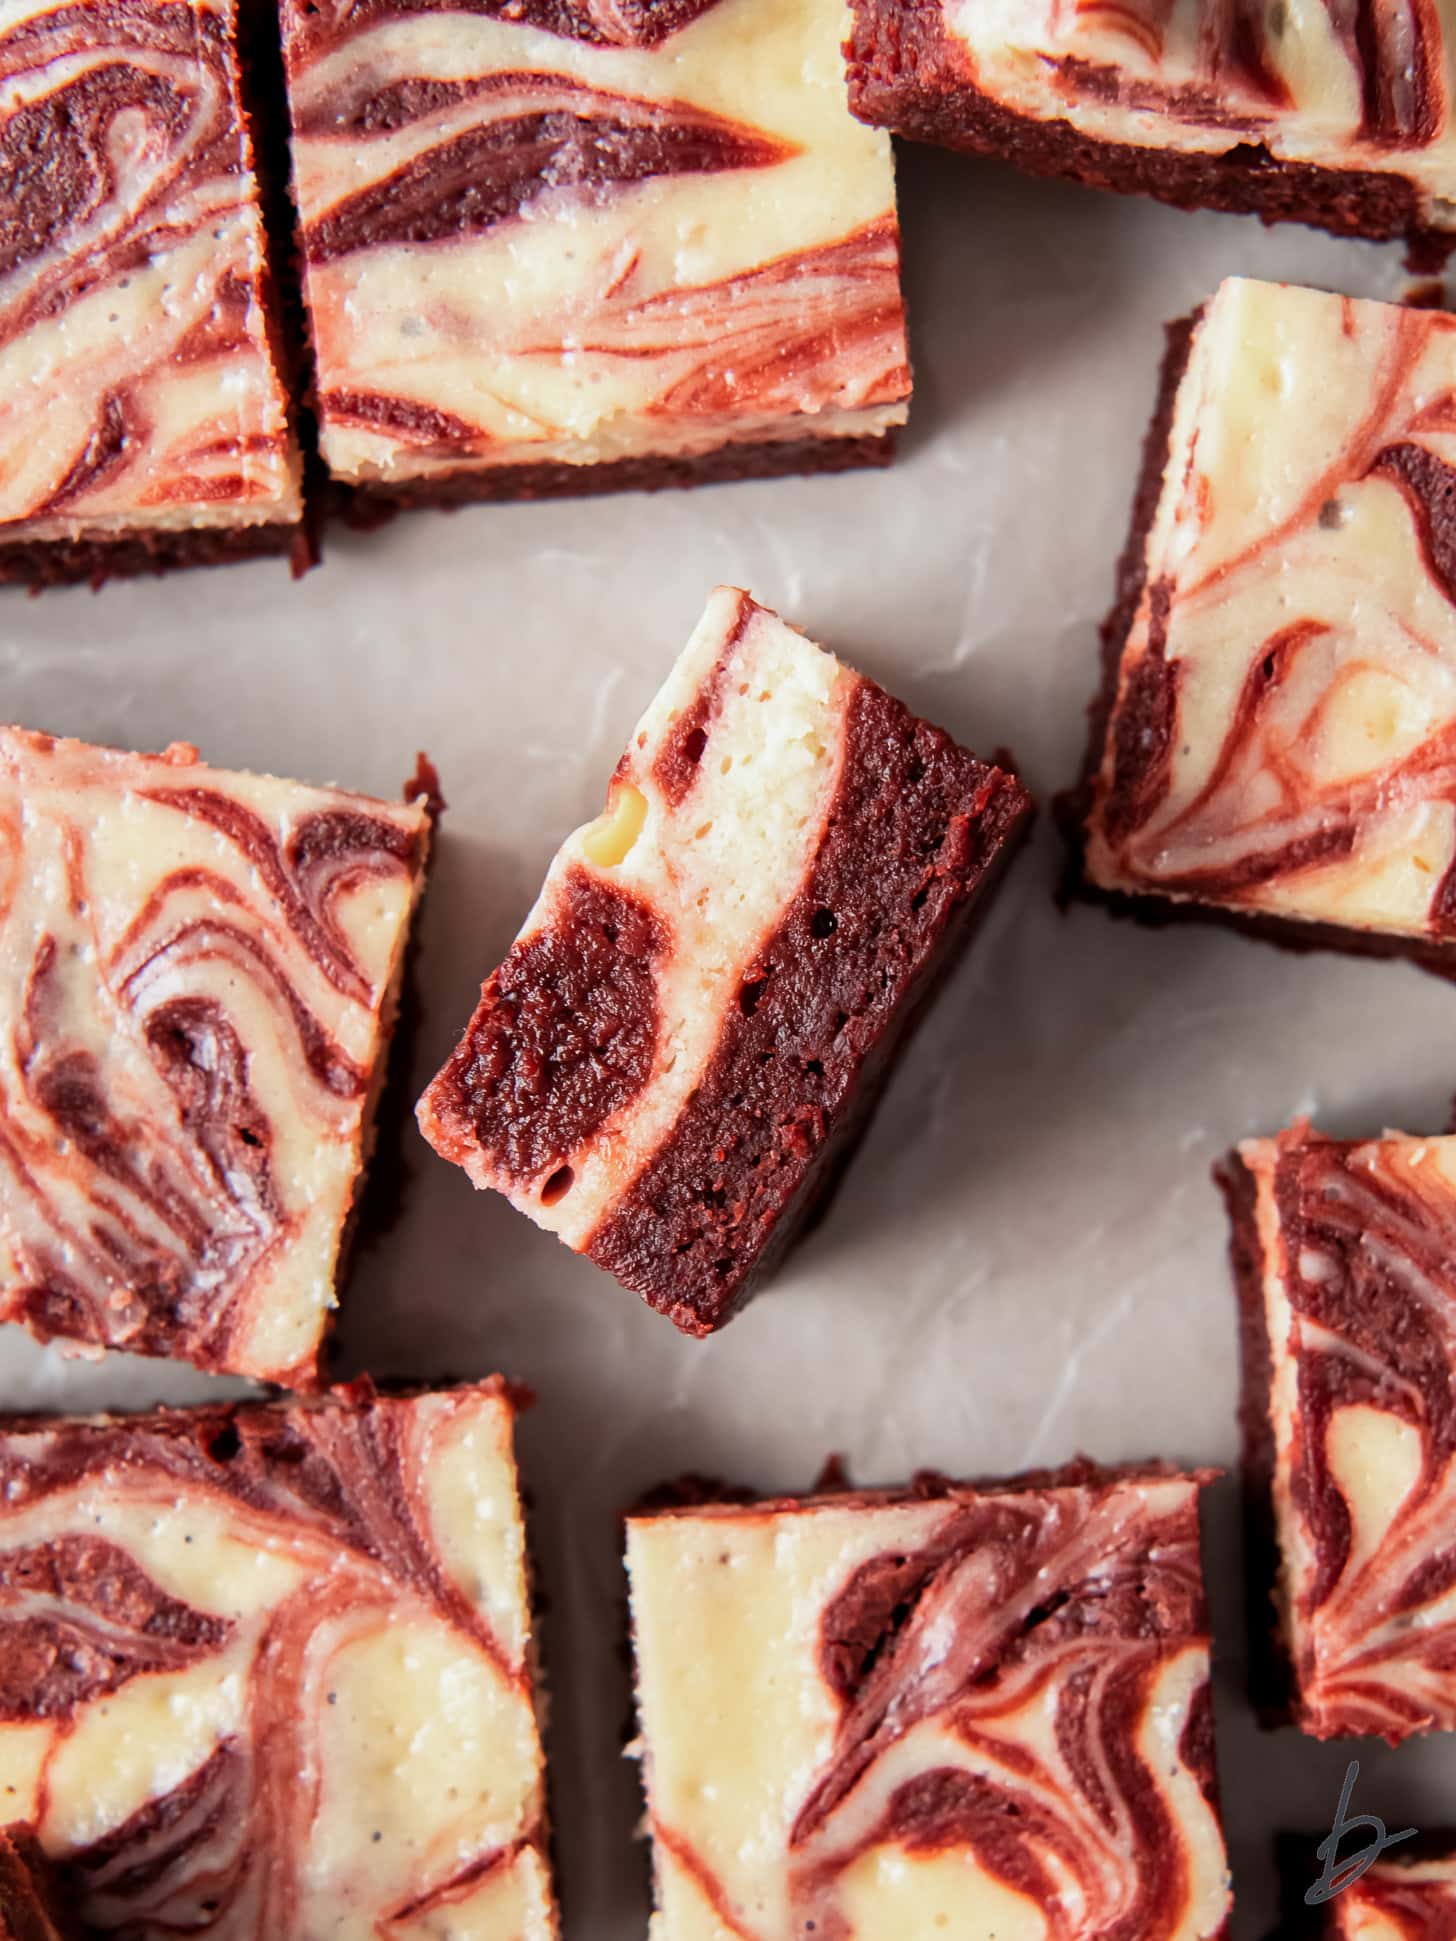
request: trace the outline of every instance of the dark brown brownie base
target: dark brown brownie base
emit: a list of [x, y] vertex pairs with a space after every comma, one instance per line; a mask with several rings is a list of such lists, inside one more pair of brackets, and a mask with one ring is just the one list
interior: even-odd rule
[[69, 1936], [76, 1931], [68, 1909], [62, 1902], [54, 1875], [29, 1827], [22, 1824], [0, 1828], [0, 1941], [56, 1941], [56, 1936]]
[[314, 562], [315, 553], [302, 525], [269, 524], [239, 528], [199, 528], [92, 539], [46, 541], [21, 539], [0, 543], [0, 585], [25, 585], [34, 593], [52, 587], [89, 583], [94, 591], [111, 579], [163, 573], [180, 568], [224, 564], [271, 556], [290, 555], [294, 577], [298, 577]]
[[1422, 217], [1416, 189], [1405, 177], [1374, 171], [1336, 170], [1276, 159], [1260, 143], [1241, 143], [1221, 154], [1189, 154], [1104, 141], [1082, 135], [1064, 120], [1041, 121], [1009, 109], [976, 87], [960, 51], [943, 29], [941, 0], [854, 0], [852, 32], [846, 45], [851, 109], [860, 119], [914, 140], [1005, 160], [1029, 174], [1067, 179], [1102, 190], [1143, 195], [1182, 208], [1256, 214], [1266, 223], [1295, 221], [1347, 236], [1376, 240], [1407, 239], [1418, 267], [1437, 269], [1456, 245], [1456, 235], [1432, 230]]
[[639, 1496], [622, 1516], [692, 1516], [706, 1511], [730, 1514], [747, 1510], [775, 1513], [824, 1507], [874, 1508], [945, 1499], [956, 1493], [995, 1494], [1110, 1485], [1130, 1481], [1187, 1477], [1207, 1486], [1221, 1479], [1222, 1470], [1198, 1465], [1183, 1466], [1160, 1459], [1107, 1464], [1079, 1454], [1062, 1463], [1012, 1473], [963, 1478], [928, 1469], [914, 1472], [908, 1484], [857, 1487], [845, 1472], [840, 1456], [830, 1455], [811, 1489], [801, 1493], [766, 1493], [691, 1471], [667, 1480]]
[[690, 458], [647, 455], [594, 464], [543, 463], [501, 466], [488, 471], [464, 471], [408, 483], [339, 487], [346, 496], [344, 512], [349, 522], [364, 528], [393, 512], [415, 508], [684, 488], [707, 484], [888, 466], [895, 454], [895, 431], [884, 434], [731, 444]]
[[1250, 1699], [1265, 1729], [1294, 1723], [1296, 1694], [1293, 1669], [1279, 1623], [1274, 1593], [1281, 1564], [1274, 1505], [1275, 1438], [1271, 1415], [1272, 1360], [1264, 1296], [1264, 1258], [1256, 1223], [1255, 1179], [1235, 1152], [1215, 1167], [1213, 1177], [1224, 1198], [1230, 1224], [1230, 1262], [1238, 1310], [1241, 1375], [1239, 1414], [1243, 1519], [1244, 1593]]
[[1065, 861], [1057, 894], [1061, 906], [1084, 901], [1150, 929], [1191, 923], [1216, 926], [1291, 953], [1332, 952], [1359, 958], [1403, 961], [1450, 981], [1456, 981], [1456, 945], [1345, 929], [1338, 926], [1106, 888], [1092, 881], [1085, 867], [1085, 828], [1117, 698], [1122, 656], [1140, 604], [1146, 580], [1145, 550], [1160, 495], [1175, 402], [1201, 311], [1166, 325], [1166, 345], [1153, 412], [1145, 436], [1127, 538], [1116, 568], [1113, 605], [1100, 629], [1100, 680], [1087, 709], [1088, 737], [1077, 783], [1053, 797], [1053, 816], [1063, 841]]

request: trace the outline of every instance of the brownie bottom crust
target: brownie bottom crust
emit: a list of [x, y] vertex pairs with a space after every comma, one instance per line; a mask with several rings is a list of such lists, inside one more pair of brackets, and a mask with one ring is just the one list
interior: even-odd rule
[[315, 549], [303, 525], [292, 523], [229, 528], [211, 527], [122, 534], [112, 537], [44, 541], [35, 539], [0, 540], [0, 585], [24, 585], [36, 592], [52, 587], [89, 583], [95, 590], [112, 578], [131, 578], [189, 567], [233, 563], [262, 557], [290, 555], [294, 577], [299, 577], [315, 562]]
[[917, 141], [1002, 159], [1031, 174], [1070, 180], [1106, 191], [1144, 195], [1177, 207], [1257, 215], [1266, 223], [1295, 221], [1340, 235], [1377, 240], [1404, 238], [1411, 247], [1413, 267], [1438, 269], [1456, 245], [1456, 235], [1432, 229], [1423, 218], [1415, 185], [1394, 172], [1333, 169], [1279, 159], [1258, 142], [1243, 142], [1221, 153], [1186, 153], [1107, 141], [1082, 134], [1064, 120], [1044, 121], [1022, 114], [986, 94], [963, 71], [963, 56], [943, 30], [939, 0], [856, 0], [852, 34], [847, 46], [851, 109], [860, 119]]
[[1244, 1598], [1249, 1658], [1249, 1695], [1262, 1725], [1269, 1729], [1295, 1722], [1295, 1674], [1280, 1626], [1274, 1596], [1281, 1564], [1274, 1500], [1276, 1449], [1271, 1407], [1273, 1366], [1264, 1295], [1265, 1258], [1257, 1226], [1255, 1179], [1237, 1153], [1231, 1153], [1214, 1168], [1214, 1180], [1223, 1195], [1230, 1223], [1229, 1257], [1238, 1310], [1241, 1375], [1239, 1413], [1244, 1562]]
[[364, 525], [395, 510], [486, 502], [509, 502], [633, 491], [653, 491], [754, 479], [826, 473], [890, 465], [896, 450], [895, 431], [883, 433], [730, 444], [701, 454], [673, 456], [645, 454], [592, 464], [558, 462], [504, 465], [486, 470], [465, 470], [400, 483], [339, 484], [355, 523]]

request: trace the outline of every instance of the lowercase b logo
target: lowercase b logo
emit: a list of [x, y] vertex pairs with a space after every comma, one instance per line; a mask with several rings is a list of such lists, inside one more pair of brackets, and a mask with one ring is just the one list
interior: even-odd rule
[[[1416, 1829], [1408, 1828], [1396, 1834], [1388, 1834], [1383, 1820], [1372, 1814], [1347, 1815], [1359, 1769], [1359, 1762], [1353, 1759], [1348, 1765], [1332, 1831], [1316, 1850], [1323, 1866], [1320, 1878], [1305, 1891], [1304, 1900], [1310, 1907], [1323, 1904], [1358, 1880], [1387, 1848], [1414, 1836]], [[1345, 1835], [1366, 1828], [1373, 1836], [1362, 1850], [1338, 1865], [1336, 1861], [1340, 1844]]]

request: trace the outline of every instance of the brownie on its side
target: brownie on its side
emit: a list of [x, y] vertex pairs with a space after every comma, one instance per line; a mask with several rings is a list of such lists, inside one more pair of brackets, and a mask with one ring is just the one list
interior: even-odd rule
[[240, 90], [238, 0], [79, 0], [71, 6], [0, 0], [0, 172], [6, 199], [0, 221], [0, 580], [38, 585], [292, 550], [301, 539], [300, 462], [280, 371], [262, 215]]
[[209, 768], [183, 743], [160, 755], [125, 754], [9, 728], [0, 730], [0, 1320], [22, 1321], [42, 1339], [187, 1359], [204, 1368], [310, 1387], [334, 1297], [341, 1241], [362, 1176], [374, 1102], [383, 1076], [411, 913], [423, 880], [430, 831], [428, 808]]
[[1456, 937], [1456, 779], [1447, 750], [1456, 717], [1456, 317], [1233, 278], [1222, 285], [1190, 331], [1175, 334], [1163, 410], [1168, 426], [1160, 484], [1156, 432], [1118, 608], [1109, 624], [1105, 745], [1096, 751], [1083, 858], [1088, 886], [1117, 900], [1151, 898], [1282, 926], [1297, 940], [1430, 954]]
[[627, 1536], [642, 1758], [657, 1891], [652, 1941], [712, 1941], [729, 1932], [778, 1941], [817, 1934], [843, 1941], [898, 1941], [937, 1934], [1197, 1941], [1226, 1934], [1230, 1895], [1217, 1796], [1197, 1500], [1203, 1476], [1079, 1466], [1011, 1481], [671, 1509], [629, 1518]]
[[967, 4], [965, 0], [852, 0], [853, 24], [847, 51], [852, 109], [866, 121], [916, 139], [1005, 159], [1032, 173], [1066, 178], [1103, 189], [1145, 194], [1181, 207], [1250, 212], [1373, 239], [1404, 237], [1439, 259], [1456, 243], [1456, 132], [1451, 117], [1446, 8], [1380, 7], [1363, 14], [1331, 7], [1229, 7], [1205, 0], [1174, 8], [1148, 0], [1112, 7], [1057, 7], [1044, 0]]
[[849, 115], [841, 57], [843, 0], [430, 0], [282, 0], [305, 286], [317, 366], [322, 454], [335, 477], [386, 501], [516, 498], [887, 462], [910, 392], [890, 143]]
[[0, 1941], [70, 1941], [72, 1927], [68, 1910], [62, 1907], [52, 1871], [29, 1824], [20, 1823], [0, 1828]]
[[946, 963], [1029, 814], [1029, 799], [1015, 778], [983, 763], [737, 589], [721, 588], [617, 766], [603, 818], [567, 839], [507, 960], [489, 980], [459, 1046], [420, 1101], [419, 1121], [432, 1146], [696, 1335], [722, 1326], [775, 1263], [843, 1159], [937, 970]]
[[84, 1422], [46, 1420], [0, 1431], [0, 1764], [12, 1808], [31, 1820], [86, 1933], [152, 1941], [181, 1934], [241, 1941], [369, 1941], [467, 1935], [482, 1941], [557, 1941], [547, 1856], [541, 1749], [533, 1698], [532, 1639], [509, 1390], [494, 1380], [468, 1388], [390, 1399], [360, 1384], [315, 1404], [214, 1408]]
[[1300, 1125], [1272, 1139], [1244, 1142], [1225, 1168], [1244, 1349], [1243, 1423], [1255, 1698], [1269, 1723], [1291, 1721], [1317, 1737], [1378, 1734], [1393, 1743], [1429, 1729], [1456, 1729], [1456, 1637], [1451, 1540], [1456, 1504], [1456, 1137], [1416, 1139], [1393, 1135], [1359, 1144], [1329, 1140]]

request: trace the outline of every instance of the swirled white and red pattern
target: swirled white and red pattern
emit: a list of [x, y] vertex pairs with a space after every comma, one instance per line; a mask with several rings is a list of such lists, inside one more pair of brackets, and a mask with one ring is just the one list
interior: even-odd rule
[[1396, 1848], [1389, 1859], [1377, 1861], [1354, 1883], [1328, 1902], [1327, 1931], [1331, 1941], [1452, 1941], [1456, 1934], [1456, 1848], [1439, 1855], [1422, 1850], [1415, 1859], [1403, 1859]]
[[1141, 545], [1141, 589], [1120, 652], [1114, 705], [1088, 823], [1087, 867], [1094, 884], [1115, 893], [1158, 896], [1422, 942], [1446, 943], [1456, 932], [1456, 560], [1451, 513], [1456, 475], [1456, 319], [1443, 314], [1232, 277], [1199, 316], [1173, 404], [1160, 497]]
[[0, 1316], [72, 1345], [179, 1356], [206, 1367], [308, 1386], [333, 1299], [340, 1242], [361, 1173], [368, 1116], [382, 1070], [411, 910], [421, 882], [430, 829], [425, 808], [208, 768], [183, 744], [160, 756], [123, 754], [7, 728], [0, 731]]
[[269, 334], [263, 225], [239, 90], [236, 14], [230, 0], [78, 0], [47, 7], [30, 0], [0, 0], [0, 468], [0, 542], [91, 540], [192, 528], [292, 527], [300, 517], [299, 461]]
[[842, 0], [664, 0], [664, 4], [470, 4], [468, 0], [285, 0], [284, 15], [307, 297], [318, 364], [323, 456], [340, 477], [385, 485], [512, 466], [696, 457], [731, 445], [872, 436], [903, 420], [909, 387], [891, 157], [886, 138], [850, 118], [839, 47], [847, 23]]
[[557, 1941], [548, 1864], [525, 1545], [513, 1454], [513, 1397], [495, 1381], [417, 1397], [378, 1397], [364, 1384], [315, 1404], [168, 1412], [156, 1417], [53, 1423], [0, 1433], [0, 1796], [31, 1825], [86, 1936], [156, 1941]]
[[1199, 1558], [1198, 1477], [1077, 1467], [1001, 1486], [931, 1485], [904, 1494], [874, 1493], [664, 1510], [629, 1519], [628, 1542], [644, 1771], [657, 1884], [653, 1941], [896, 1941], [942, 1934], [1012, 1941], [1200, 1941], [1226, 1933], [1230, 1894], [1215, 1789], [1207, 1627]]
[[858, 109], [895, 127], [908, 100], [910, 128], [933, 139], [1000, 152], [1035, 168], [1164, 196], [1183, 204], [1240, 207], [1320, 222], [1343, 232], [1390, 234], [1404, 226], [1456, 234], [1456, 124], [1452, 116], [1455, 10], [1447, 0], [1314, 0], [1292, 5], [1232, 0], [855, 0], [854, 95]]

